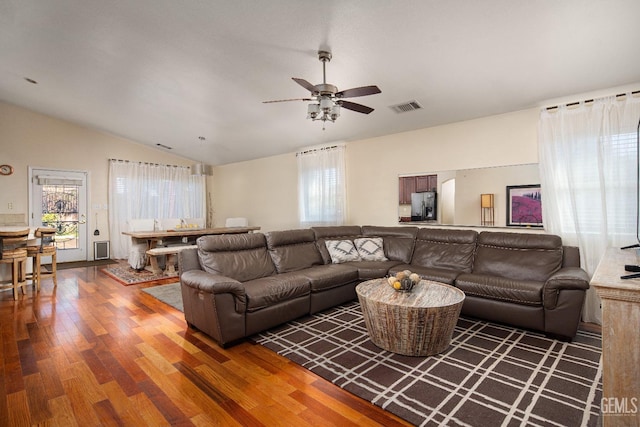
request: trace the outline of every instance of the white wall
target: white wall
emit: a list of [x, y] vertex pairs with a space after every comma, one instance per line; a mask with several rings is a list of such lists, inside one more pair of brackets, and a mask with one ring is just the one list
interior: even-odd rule
[[348, 183], [349, 221], [354, 224], [398, 225], [398, 174], [422, 174], [436, 171], [537, 162], [537, 133], [538, 109], [531, 109], [523, 111], [462, 122], [349, 143], [348, 148], [349, 161], [347, 165]]
[[[14, 168], [14, 173], [9, 176], [0, 176], [0, 214], [22, 214], [27, 222], [29, 185], [28, 180], [28, 167], [33, 167], [87, 171], [90, 185], [89, 198], [88, 230], [100, 229], [100, 236], [95, 237], [91, 232], [87, 250], [89, 259], [93, 259], [93, 241], [108, 240], [108, 210], [104, 209], [108, 202], [108, 158], [189, 166], [192, 162], [186, 159], [128, 140], [96, 131], [43, 115], [12, 105], [0, 102], [0, 164], [11, 164]], [[93, 205], [100, 205], [100, 209], [93, 209]], [[96, 225], [96, 212], [99, 220]]]
[[247, 217], [250, 226], [261, 226], [261, 231], [268, 231], [285, 229], [298, 228], [297, 183], [297, 166], [295, 153], [288, 154], [221, 166], [214, 168], [213, 189], [214, 226], [223, 226], [227, 217]]
[[[528, 163], [537, 163], [537, 126], [539, 109], [531, 109], [506, 114], [347, 143], [347, 183], [348, 223], [353, 224], [398, 225], [398, 175], [427, 173], [436, 171]], [[261, 226], [263, 231], [298, 228], [297, 205], [297, 165], [294, 153], [216, 167], [214, 173], [214, 213], [216, 225], [222, 225], [227, 216], [247, 216], [251, 225]]]
[[500, 167], [477, 169], [470, 169], [458, 171], [456, 181], [455, 204], [456, 208], [454, 224], [463, 225], [481, 225], [480, 195], [484, 193], [494, 194], [494, 218], [496, 226], [506, 227], [507, 218], [507, 203], [506, 186], [540, 184], [538, 164], [530, 164], [507, 167]]
[[[347, 143], [347, 181], [348, 223], [356, 224], [396, 225], [398, 218], [398, 175], [426, 173], [436, 171], [538, 162], [536, 135], [538, 108]], [[0, 147], [2, 155], [0, 162], [14, 165], [15, 173], [8, 177], [0, 177], [0, 214], [28, 213], [28, 190], [27, 175], [29, 166], [90, 171], [90, 206], [107, 204], [108, 158], [182, 165], [190, 165], [191, 161], [132, 141], [95, 131], [0, 102]], [[213, 176], [208, 179], [208, 196], [213, 207], [212, 217], [214, 226], [223, 226], [226, 217], [245, 216], [251, 225], [260, 226], [264, 231], [298, 228], [297, 184], [297, 166], [294, 152], [282, 155], [215, 167]], [[107, 210], [90, 210], [88, 229], [100, 228], [101, 236], [90, 236], [89, 249], [91, 253], [93, 240], [108, 239]], [[98, 224], [94, 224], [96, 211], [98, 215]], [[10, 202], [14, 209], [7, 209]]]

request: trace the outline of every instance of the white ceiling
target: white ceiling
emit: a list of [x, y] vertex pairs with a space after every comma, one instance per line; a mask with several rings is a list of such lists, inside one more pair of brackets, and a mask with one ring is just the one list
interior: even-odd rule
[[[0, 0], [0, 100], [153, 146], [159, 143], [171, 147], [174, 154], [216, 165], [291, 152], [299, 148], [328, 142], [356, 140], [539, 106], [547, 100], [640, 82], [640, 0], [340, 0], [334, 1], [268, 0]], [[322, 66], [317, 57], [318, 48], [331, 50], [334, 59], [327, 65], [327, 81], [343, 89], [376, 84], [383, 93], [352, 100], [376, 109], [369, 116], [344, 109], [336, 124], [307, 121], [304, 102], [262, 104], [265, 100], [306, 97], [310, 94], [290, 79], [297, 76], [315, 84], [322, 82]], [[394, 113], [389, 106], [417, 99], [424, 109], [402, 114]], [[38, 85], [28, 83], [25, 78], [36, 80]]]

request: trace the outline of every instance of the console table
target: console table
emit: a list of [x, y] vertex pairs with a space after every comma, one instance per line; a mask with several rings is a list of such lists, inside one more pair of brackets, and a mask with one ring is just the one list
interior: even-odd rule
[[171, 230], [153, 231], [128, 231], [122, 232], [123, 235], [127, 235], [135, 239], [142, 240], [146, 240], [148, 245], [147, 249], [151, 249], [155, 247], [158, 242], [167, 239], [181, 239], [184, 237], [200, 237], [205, 235], [226, 234], [236, 234], [247, 233], [260, 230], [260, 227], [220, 227], [216, 228], [187, 228]]
[[603, 426], [639, 426], [640, 408], [640, 279], [621, 279], [620, 276], [628, 274], [623, 267], [627, 264], [637, 265], [639, 260], [634, 249], [625, 249], [609, 248], [600, 262], [590, 282], [601, 299], [603, 319], [602, 332], [603, 394]]
[[[141, 242], [146, 242], [146, 247], [142, 255], [148, 251], [156, 248], [160, 242], [165, 241], [174, 242], [181, 242], [186, 238], [196, 239], [201, 236], [223, 234], [236, 234], [249, 233], [255, 231], [260, 230], [260, 227], [228, 227], [206, 228], [189, 228], [188, 227], [173, 230], [149, 231], [126, 231], [121, 233], [124, 235], [129, 235], [134, 243]], [[149, 256], [147, 269], [157, 274], [163, 270], [159, 268], [156, 256]], [[128, 262], [132, 263], [131, 254]]]

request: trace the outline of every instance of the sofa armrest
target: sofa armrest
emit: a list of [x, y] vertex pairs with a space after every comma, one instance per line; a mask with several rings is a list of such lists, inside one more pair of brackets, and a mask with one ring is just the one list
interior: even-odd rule
[[564, 267], [559, 270], [548, 278], [543, 288], [543, 303], [545, 308], [550, 310], [555, 308], [558, 300], [558, 296], [562, 290], [581, 290], [586, 291], [589, 287], [589, 277], [585, 270], [579, 267]]
[[214, 295], [218, 294], [229, 293], [233, 295], [235, 303], [235, 311], [238, 313], [244, 313], [246, 309], [246, 295], [244, 287], [242, 283], [234, 279], [220, 275], [216, 275], [200, 270], [191, 270], [183, 272], [180, 278], [182, 285], [186, 286]]

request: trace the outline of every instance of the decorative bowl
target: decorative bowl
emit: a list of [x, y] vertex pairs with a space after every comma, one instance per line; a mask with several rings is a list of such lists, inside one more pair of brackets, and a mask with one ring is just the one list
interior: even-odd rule
[[401, 292], [410, 292], [417, 282], [421, 281], [419, 275], [408, 270], [405, 270], [400, 272], [396, 273], [396, 275], [388, 277], [387, 282], [392, 286], [394, 290]]

